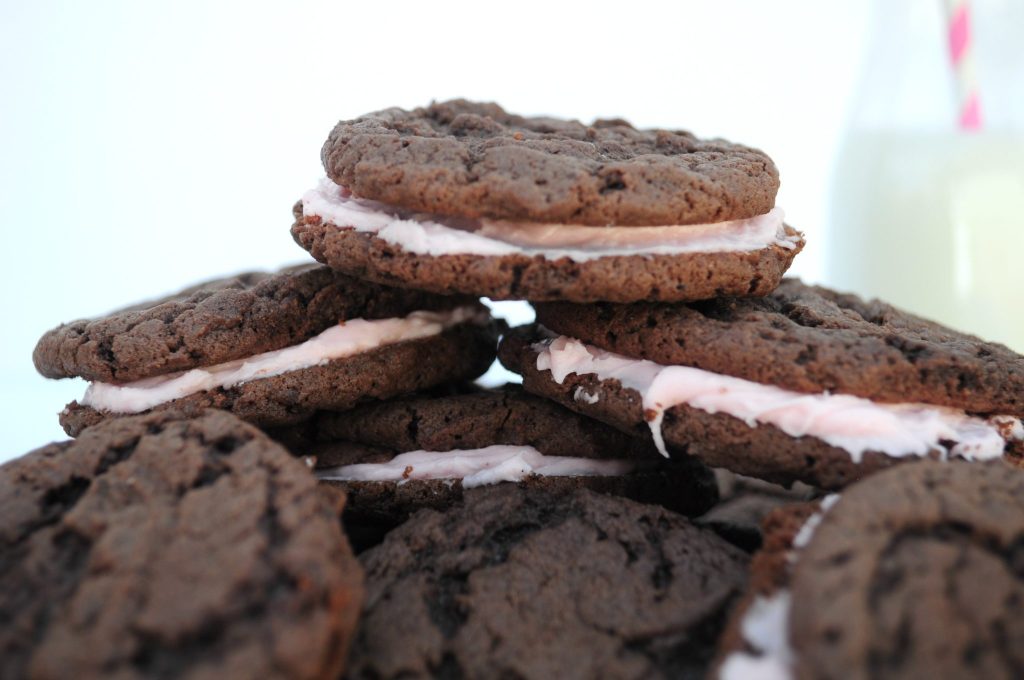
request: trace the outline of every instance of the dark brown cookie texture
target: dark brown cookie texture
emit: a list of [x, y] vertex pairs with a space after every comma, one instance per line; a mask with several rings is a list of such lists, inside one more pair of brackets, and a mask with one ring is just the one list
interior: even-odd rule
[[382, 286], [341, 274], [318, 265], [298, 265], [275, 273], [251, 272], [198, 284], [165, 298], [130, 307], [99, 318], [74, 321], [47, 332], [38, 343], [32, 356], [39, 373], [50, 378], [81, 377], [87, 380], [121, 383], [198, 367], [217, 364], [301, 343], [343, 320], [355, 318], [379, 319], [405, 315], [416, 310], [445, 310], [467, 301]]
[[[751, 556], [746, 592], [730, 612], [728, 621], [718, 641], [719, 650], [712, 672], [707, 676], [721, 680], [746, 680], [750, 678], [775, 678], [785, 680], [792, 677], [791, 656], [787, 627], [789, 586], [794, 554], [794, 541], [801, 532], [813, 532], [813, 525], [821, 519], [822, 500], [785, 505], [770, 511], [762, 520], [763, 541], [759, 550]], [[751, 639], [751, 616], [756, 621], [771, 617], [773, 612], [775, 616], [769, 625], [755, 627], [759, 632], [770, 631], [776, 633], [769, 639]]]
[[661, 508], [584, 491], [560, 496], [508, 486], [468, 493], [465, 504], [444, 513], [424, 509], [361, 558], [367, 572], [367, 600], [363, 619], [350, 655], [349, 678], [447, 677], [588, 678], [703, 677], [727, 609], [744, 585], [746, 559], [742, 552], [712, 534]]
[[473, 294], [499, 300], [509, 299], [631, 302], [647, 300], [686, 301], [722, 296], [766, 295], [776, 287], [803, 246], [802, 237], [789, 226], [785, 229], [796, 245], [791, 249], [774, 244], [755, 251], [676, 254], [611, 255], [579, 262], [566, 258], [550, 260], [540, 255], [515, 254], [487, 256], [469, 254], [425, 255], [409, 252], [373, 234], [325, 222], [318, 216], [303, 215], [301, 203], [295, 207], [295, 221], [290, 232], [298, 244], [312, 254], [314, 258], [339, 271], [388, 285], [406, 286], [443, 294]]
[[1024, 618], [1020, 616], [1024, 595], [1024, 570], [1021, 565], [1021, 548], [1024, 543], [1024, 474], [991, 464], [979, 465], [922, 463], [898, 467], [849, 488], [822, 516], [809, 535], [790, 532], [787, 576], [775, 587], [789, 589], [788, 637], [794, 678], [831, 678], [840, 667], [847, 677], [898, 678], [1018, 678], [1024, 668]]
[[364, 405], [347, 413], [322, 412], [310, 423], [320, 442], [343, 440], [399, 451], [473, 449], [499, 444], [532, 446], [548, 455], [594, 458], [626, 458], [656, 461], [663, 459], [649, 440], [629, 436], [527, 392], [517, 385], [507, 385], [496, 389], [446, 396], [413, 396]]
[[735, 474], [719, 469], [715, 471], [719, 484], [720, 502], [695, 520], [698, 525], [712, 530], [730, 542], [750, 552], [759, 549], [763, 543], [762, 525], [766, 517], [777, 509], [791, 505], [805, 503], [814, 497], [815, 490], [807, 485], [795, 484], [788, 488]]
[[[498, 327], [493, 325], [480, 326], [468, 323], [451, 328], [436, 336], [392, 344], [320, 365], [242, 383], [238, 385], [195, 393], [154, 407], [154, 411], [171, 409], [196, 414], [210, 407], [227, 410], [260, 427], [281, 427], [301, 422], [320, 409], [345, 410], [367, 401], [384, 399], [445, 383], [472, 380], [486, 371], [494, 359]], [[118, 414], [97, 410], [74, 401], [59, 414], [61, 424], [70, 436], [78, 436], [83, 429]]]
[[686, 365], [796, 391], [846, 393], [882, 402], [921, 402], [963, 409], [971, 413], [1024, 415], [1024, 357], [1002, 345], [985, 341], [913, 315], [878, 300], [867, 300], [787, 278], [775, 291], [762, 298], [723, 298], [688, 304], [584, 305], [555, 302], [536, 304], [538, 322], [554, 331], [626, 356], [647, 359], [663, 365]]
[[[687, 132], [635, 129], [623, 120], [598, 121], [589, 127], [578, 122], [512, 115], [495, 105], [456, 100], [410, 111], [393, 108], [337, 124], [321, 155], [330, 179], [358, 199], [376, 201], [412, 220], [424, 216], [471, 231], [475, 220], [497, 220], [498, 230], [514, 221], [558, 225], [582, 225], [599, 240], [605, 226], [680, 226], [726, 222], [762, 216], [773, 208], [779, 177], [770, 159], [760, 151], [718, 140], [699, 140]], [[342, 272], [388, 285], [404, 286], [446, 294], [462, 293], [504, 299], [634, 302], [641, 300], [686, 301], [725, 295], [764, 295], [773, 290], [804, 244], [800, 233], [787, 226], [785, 239], [749, 251], [725, 252], [610, 254], [576, 259], [527, 251], [495, 255], [415, 253], [351, 224], [337, 223], [317, 214], [304, 214], [302, 201], [295, 207], [292, 237], [316, 259]]]
[[78, 440], [48, 445], [0, 467], [0, 628], [0, 677], [136, 678], [223, 677], [337, 678], [364, 599], [362, 572], [336, 520], [344, 497], [323, 494], [306, 467], [256, 429], [223, 412], [212, 411], [194, 420], [170, 412], [120, 419], [92, 428]]
[[[783, 485], [798, 481], [824, 489], [837, 489], [891, 465], [919, 459], [913, 456], [891, 457], [881, 452], [868, 450], [857, 461], [845, 450], [812, 436], [793, 437], [772, 425], [757, 422], [752, 425], [725, 413], [712, 413], [683, 404], [665, 410], [661, 431], [668, 450], [674, 455], [684, 454], [697, 457], [706, 464]], [[546, 337], [536, 325], [516, 329], [505, 335], [499, 348], [499, 358], [508, 369], [523, 375], [523, 387], [531, 393], [548, 398], [579, 413], [603, 422], [638, 437], [651, 437], [650, 429], [640, 393], [624, 386], [616, 379], [600, 380], [593, 374], [579, 375], [572, 372], [559, 384], [552, 377], [550, 371], [537, 369], [537, 350], [534, 345]], [[593, 403], [576, 399], [578, 393], [598, 397]]]
[[387, 462], [402, 452], [481, 449], [494, 445], [529, 446], [548, 456], [636, 460], [638, 468], [626, 474], [602, 476], [527, 477], [517, 485], [564, 493], [583, 488], [627, 497], [641, 502], [656, 503], [685, 515], [700, 515], [717, 501], [717, 488], [712, 471], [695, 459], [687, 457], [665, 461], [649, 441], [636, 438], [529, 394], [516, 385], [505, 388], [458, 395], [409, 397], [362, 406], [346, 413], [322, 413], [299, 428], [308, 433], [293, 453], [313, 457], [324, 483], [342, 488], [347, 492], [346, 520], [351, 528], [386, 530], [399, 524], [420, 508], [444, 509], [460, 502], [466, 491], [459, 479], [409, 479], [401, 481], [343, 481], [330, 478], [331, 469], [343, 465]]
[[590, 125], [547, 117], [529, 118], [507, 113], [496, 104], [454, 100], [408, 111], [395, 107], [336, 124], [320, 154], [329, 178], [359, 196], [417, 211], [457, 216], [595, 225], [653, 225], [706, 223], [753, 217], [773, 208], [780, 181], [774, 164], [763, 152], [721, 140], [702, 140], [684, 131], [639, 130], [622, 120], [599, 120]]
[[[176, 375], [194, 368], [206, 368], [301, 344], [340, 323], [354, 319], [375, 320], [406, 316], [417, 311], [442, 312], [469, 305], [477, 310], [481, 319], [487, 319], [486, 308], [473, 298], [433, 294], [384, 286], [344, 275], [318, 265], [300, 265], [271, 274], [250, 273], [197, 285], [164, 299], [131, 307], [101, 318], [76, 321], [51, 330], [38, 342], [33, 359], [42, 374], [54, 378], [78, 376], [94, 381], [122, 385], [142, 379]], [[196, 414], [209, 407], [227, 410], [260, 427], [279, 427], [300, 422], [318, 409], [346, 409], [368, 399], [381, 399], [449, 382], [473, 380], [492, 364], [499, 325], [469, 321], [452, 326], [438, 335], [389, 344], [351, 356], [226, 387], [203, 390], [154, 406], [153, 410], [171, 409]], [[61, 425], [73, 437], [84, 429], [118, 414], [75, 401], [60, 412]]]

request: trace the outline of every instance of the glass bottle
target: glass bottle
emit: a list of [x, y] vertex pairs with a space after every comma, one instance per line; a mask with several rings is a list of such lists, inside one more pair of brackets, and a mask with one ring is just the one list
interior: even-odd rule
[[948, 6], [935, 0], [878, 1], [875, 5], [864, 68], [848, 128], [840, 149], [833, 178], [824, 278], [829, 285], [885, 301], [1024, 352], [1024, 42], [1018, 32], [1024, 28], [1024, 3], [1010, 0], [976, 0], [970, 4], [969, 49], [974, 49], [976, 84], [980, 102], [980, 124], [973, 130], [958, 122], [958, 81], [950, 59]]

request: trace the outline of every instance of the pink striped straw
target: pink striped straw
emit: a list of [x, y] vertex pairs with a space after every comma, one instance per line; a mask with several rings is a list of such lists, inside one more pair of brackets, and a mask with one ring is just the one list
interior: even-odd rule
[[974, 64], [974, 56], [970, 16], [970, 6], [968, 0], [946, 0], [948, 15], [948, 45], [956, 83], [958, 97], [959, 117], [958, 122], [961, 130], [974, 131], [981, 129], [981, 111], [979, 93]]

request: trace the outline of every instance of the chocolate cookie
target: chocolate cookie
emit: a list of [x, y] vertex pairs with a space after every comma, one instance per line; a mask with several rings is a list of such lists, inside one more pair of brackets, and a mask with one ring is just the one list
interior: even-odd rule
[[43, 335], [32, 356], [38, 371], [48, 378], [82, 377], [86, 380], [123, 383], [172, 372], [227, 362], [298, 344], [347, 319], [382, 319], [405, 315], [416, 310], [442, 311], [466, 302], [413, 291], [390, 288], [337, 273], [313, 263], [285, 268], [276, 273], [250, 272], [198, 284], [164, 298], [132, 306], [99, 318], [80, 320], [61, 325]]
[[590, 678], [703, 677], [727, 608], [743, 587], [746, 558], [743, 553], [711, 533], [664, 509], [584, 491], [561, 496], [507, 486], [467, 492], [465, 504], [443, 514], [425, 509], [360, 558], [367, 571], [367, 598], [363, 619], [349, 659], [349, 678], [445, 677]]
[[224, 409], [260, 426], [278, 426], [298, 422], [318, 409], [346, 409], [365, 399], [383, 398], [448, 381], [471, 379], [482, 373], [492, 361], [496, 334], [484, 307], [474, 300], [395, 289], [355, 279], [314, 264], [270, 274], [246, 274], [193, 287], [166, 299], [134, 307], [94, 320], [75, 321], [48, 332], [38, 343], [34, 356], [39, 371], [50, 377], [80, 376], [93, 381], [82, 400], [71, 403], [61, 414], [61, 423], [71, 436], [110, 416], [167, 408], [196, 413], [210, 407]]
[[[868, 479], [823, 502], [814, 515], [800, 523], [792, 514], [774, 520], [772, 559], [755, 559], [753, 584], [759, 589], [737, 612], [719, 677], [750, 677], [756, 668], [773, 668], [783, 677], [818, 678], [835, 677], [837, 667], [848, 677], [899, 678], [1015, 678], [1024, 666], [1024, 620], [1020, 615], [1024, 584], [1020, 555], [1024, 539], [1024, 474], [991, 464], [979, 465], [923, 463], [903, 466]], [[777, 634], [764, 636], [770, 624]]]
[[506, 385], [498, 388], [462, 394], [414, 396], [367, 404], [347, 413], [321, 412], [310, 424], [320, 442], [349, 441], [400, 451], [426, 450], [433, 451], [480, 448], [495, 444], [533, 446], [550, 455], [598, 458], [626, 458], [657, 461], [661, 458], [649, 440], [630, 436], [526, 392], [518, 385]]
[[763, 295], [773, 290], [803, 245], [802, 234], [784, 224], [781, 210], [773, 207], [779, 178], [770, 160], [761, 152], [719, 140], [702, 141], [685, 132], [635, 129], [623, 121], [598, 121], [592, 126], [546, 118], [529, 119], [508, 114], [495, 105], [453, 101], [410, 112], [394, 108], [338, 124], [324, 148], [323, 159], [329, 176], [296, 204], [292, 237], [318, 260], [342, 271], [378, 282], [444, 293], [466, 293], [500, 299], [563, 300], [581, 301], [696, 300], [722, 295]]
[[[211, 407], [227, 410], [259, 426], [281, 426], [303, 421], [319, 409], [345, 410], [368, 400], [384, 399], [449, 381], [471, 380], [486, 371], [493, 359], [497, 335], [493, 326], [469, 322], [431, 337], [397, 343], [324, 364], [287, 372], [280, 375], [196, 393], [156, 406], [156, 410], [169, 408], [194, 414]], [[78, 436], [82, 429], [117, 414], [74, 401], [60, 413], [60, 422], [69, 435]]]
[[170, 412], [118, 419], [91, 429], [77, 440], [51, 444], [0, 467], [0, 636], [0, 677], [234, 677], [336, 678], [341, 671], [363, 598], [362, 573], [336, 520], [344, 498], [320, 493], [306, 467], [254, 428], [225, 413], [213, 411], [191, 420]]
[[772, 210], [779, 185], [778, 173], [770, 158], [758, 150], [720, 140], [699, 140], [687, 131], [638, 130], [622, 119], [596, 121], [591, 125], [548, 117], [528, 118], [507, 113], [499, 105], [455, 100], [407, 111], [395, 107], [336, 124], [320, 154], [329, 178], [359, 196], [421, 212], [465, 217], [605, 226], [612, 225], [700, 224], [753, 217]]
[[315, 457], [318, 475], [325, 483], [342, 487], [350, 497], [345, 517], [351, 527], [393, 528], [420, 507], [443, 509], [459, 502], [468, 488], [505, 482], [563, 493], [582, 488], [625, 496], [642, 502], [657, 503], [684, 514], [699, 515], [717, 501], [717, 488], [711, 471], [695, 459], [684, 457], [666, 462], [648, 441], [630, 436], [524, 392], [516, 385], [502, 389], [444, 397], [414, 397], [366, 405], [346, 413], [323, 413], [309, 423], [320, 443], [296, 452]]
[[[927, 457], [984, 460], [999, 458], [1021, 445], [1024, 429], [1015, 417], [980, 418], [946, 408], [923, 405], [888, 405], [845, 394], [806, 394], [690, 367], [670, 366], [607, 351], [565, 336], [555, 337], [537, 327], [525, 327], [506, 335], [498, 352], [504, 366], [523, 375], [523, 387], [576, 411], [638, 436], [649, 432], [664, 453], [693, 455], [709, 465], [783, 484], [798, 480], [824, 488], [838, 488], [869, 473], [899, 462]], [[574, 397], [580, 392], [591, 396], [584, 401]], [[647, 330], [656, 335], [656, 324]]]

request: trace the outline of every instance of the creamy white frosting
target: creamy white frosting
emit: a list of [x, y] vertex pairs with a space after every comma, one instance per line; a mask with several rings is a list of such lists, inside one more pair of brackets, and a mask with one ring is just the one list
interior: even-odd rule
[[955, 442], [949, 454], [971, 460], [993, 459], [1002, 455], [1006, 442], [1001, 434], [1019, 428], [1019, 419], [1000, 415], [998, 423], [969, 416], [961, 410], [923, 404], [884, 404], [849, 395], [799, 393], [747, 380], [690, 367], [661, 365], [651, 361], [634, 359], [600, 349], [571, 338], [562, 336], [535, 344], [537, 369], [550, 371], [553, 379], [561, 384], [569, 374], [594, 375], [601, 380], [617, 379], [624, 387], [639, 391], [655, 443], [664, 456], [668, 456], [661, 430], [665, 410], [678, 405], [685, 405], [711, 413], [724, 413], [740, 419], [752, 427], [758, 423], [773, 425], [792, 437], [813, 436], [847, 452], [855, 462], [860, 462], [865, 451], [877, 451], [893, 457], [922, 456], [934, 451], [945, 455], [946, 450], [939, 442]]
[[804, 548], [810, 541], [812, 537], [825, 515], [835, 504], [840, 498], [840, 494], [829, 494], [821, 499], [819, 510], [809, 517], [794, 536], [792, 543], [793, 548], [798, 549]]
[[745, 641], [756, 653], [743, 651], [730, 653], [719, 668], [719, 680], [789, 680], [792, 676], [793, 654], [788, 641], [787, 630], [790, 605], [790, 594], [788, 589], [781, 589], [769, 597], [757, 596], [745, 614], [741, 624], [741, 632]]
[[574, 392], [574, 399], [576, 402], [580, 402], [592, 405], [599, 401], [599, 394], [591, 394], [585, 391], [582, 386], [578, 386]]
[[481, 449], [469, 449], [440, 452], [419, 450], [400, 454], [386, 463], [354, 464], [316, 471], [320, 479], [347, 481], [395, 481], [400, 483], [411, 480], [461, 480], [464, 488], [493, 484], [506, 481], [517, 482], [531, 475], [567, 477], [582, 476], [611, 476], [625, 474], [635, 469], [636, 462], [618, 459], [608, 460], [544, 455], [531, 446], [492, 445]]
[[370, 233], [408, 252], [430, 256], [465, 254], [496, 256], [513, 254], [538, 255], [550, 260], [565, 258], [581, 262], [609, 256], [644, 255], [755, 251], [774, 245], [789, 249], [795, 248], [799, 239], [786, 233], [783, 223], [783, 212], [779, 207], [757, 217], [711, 224], [638, 227], [598, 227], [577, 225], [449, 218], [409, 212], [371, 200], [355, 197], [325, 177], [302, 197], [303, 213], [339, 227]]
[[[787, 680], [793, 677], [794, 654], [788, 639], [788, 623], [791, 606], [791, 591], [787, 588], [781, 588], [767, 597], [756, 596], [740, 622], [740, 630], [745, 641], [755, 652], [738, 651], [731, 653], [725, 660], [719, 670], [719, 680], [748, 680], [752, 679]], [[809, 517], [796, 534], [787, 557], [789, 563], [795, 562], [798, 551], [808, 544], [825, 515], [841, 497], [837, 494], [830, 494], [821, 500], [819, 510]]]
[[404, 317], [374, 320], [354, 319], [345, 321], [300, 344], [238, 360], [178, 373], [152, 377], [120, 385], [98, 382], [90, 383], [81, 403], [96, 409], [118, 413], [138, 413], [163, 403], [202, 391], [223, 387], [230, 387], [246, 382], [324, 364], [332, 360], [347, 357], [386, 345], [433, 336], [457, 324], [477, 320], [480, 311], [476, 307], [466, 306], [442, 312], [416, 311]]

